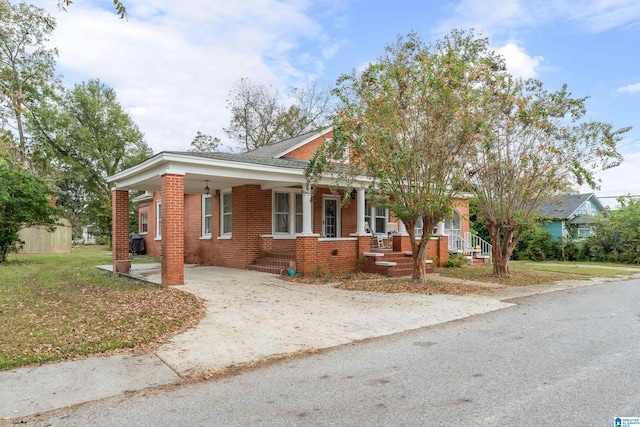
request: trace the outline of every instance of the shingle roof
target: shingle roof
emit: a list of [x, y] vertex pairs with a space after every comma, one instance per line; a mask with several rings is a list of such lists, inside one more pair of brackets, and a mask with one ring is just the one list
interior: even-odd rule
[[271, 157], [257, 156], [247, 153], [242, 154], [222, 152], [177, 152], [173, 151], [168, 153], [206, 158], [241, 163], [255, 164], [294, 169], [305, 169], [308, 162], [303, 160], [293, 159], [279, 159]]
[[285, 140], [266, 146], [255, 149], [241, 155], [247, 155], [265, 157], [270, 157], [272, 158], [280, 154], [289, 150], [306, 139], [314, 135], [320, 133], [317, 131], [313, 131]]
[[561, 218], [566, 219], [582, 205], [587, 200], [594, 194], [589, 193], [587, 194], [575, 194], [559, 196], [548, 200], [542, 203], [539, 209], [539, 215], [543, 217], [552, 218]]

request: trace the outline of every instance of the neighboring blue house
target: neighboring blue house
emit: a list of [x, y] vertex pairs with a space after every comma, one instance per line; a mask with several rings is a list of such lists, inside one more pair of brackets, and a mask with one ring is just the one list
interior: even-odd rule
[[551, 199], [543, 203], [540, 208], [540, 217], [547, 220], [540, 226], [551, 233], [555, 242], [561, 237], [569, 237], [569, 228], [573, 226], [577, 228], [577, 238], [583, 238], [591, 236], [593, 225], [599, 216], [609, 217], [610, 215], [598, 198], [592, 193], [586, 194], [566, 195]]

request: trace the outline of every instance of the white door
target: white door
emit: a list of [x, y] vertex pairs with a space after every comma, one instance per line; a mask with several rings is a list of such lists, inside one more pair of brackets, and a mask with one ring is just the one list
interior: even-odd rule
[[323, 198], [323, 236], [329, 238], [335, 238], [340, 236], [340, 215], [339, 198]]

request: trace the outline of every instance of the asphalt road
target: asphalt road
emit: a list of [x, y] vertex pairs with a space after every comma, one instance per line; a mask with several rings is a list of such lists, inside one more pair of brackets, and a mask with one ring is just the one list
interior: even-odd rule
[[586, 287], [517, 300], [517, 306], [463, 320], [342, 347], [326, 352], [244, 373], [237, 376], [164, 390], [147, 391], [87, 404], [73, 410], [32, 418], [29, 424], [38, 425], [110, 426], [351, 425], [503, 426], [508, 425], [533, 426], [613, 426], [614, 416], [640, 416], [640, 281], [635, 280]]

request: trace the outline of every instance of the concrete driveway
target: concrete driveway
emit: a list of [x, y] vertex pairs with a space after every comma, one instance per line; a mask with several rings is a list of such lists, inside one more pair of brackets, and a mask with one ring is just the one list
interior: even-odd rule
[[[215, 371], [234, 365], [306, 349], [320, 349], [436, 324], [502, 308], [512, 305], [490, 297], [473, 295], [461, 296], [369, 293], [337, 290], [330, 285], [301, 285], [283, 281], [275, 276], [263, 273], [217, 267], [185, 266], [185, 285], [178, 287], [206, 299], [207, 316], [193, 329], [176, 336], [154, 354], [137, 355], [128, 353], [18, 369], [0, 372], [0, 421], [29, 415], [174, 382], [199, 373]], [[158, 264], [134, 264], [130, 276], [160, 284], [160, 268]], [[112, 266], [102, 266], [108, 271]]]
[[[337, 290], [331, 285], [304, 285], [283, 281], [279, 277], [263, 273], [219, 267], [199, 266], [185, 266], [185, 285], [179, 288], [206, 299], [207, 315], [196, 328], [173, 338], [171, 342], [161, 347], [156, 355], [182, 376], [188, 376], [200, 371], [214, 370], [271, 356], [304, 350], [326, 348], [368, 338], [381, 336], [449, 321], [510, 306], [510, 304], [488, 297], [476, 295], [458, 296], [444, 295], [391, 294]], [[155, 283], [160, 283], [159, 265], [134, 265], [130, 273]]]

